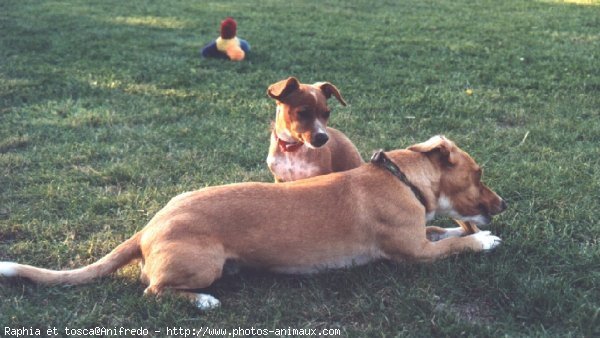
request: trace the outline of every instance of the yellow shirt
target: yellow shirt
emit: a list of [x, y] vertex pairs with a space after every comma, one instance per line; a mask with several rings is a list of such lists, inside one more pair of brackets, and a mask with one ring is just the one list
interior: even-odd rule
[[240, 47], [240, 43], [238, 38], [236, 37], [235, 37], [231, 39], [223, 39], [219, 36], [216, 40], [216, 46], [218, 50], [222, 52], [226, 52], [229, 47], [232, 46]]

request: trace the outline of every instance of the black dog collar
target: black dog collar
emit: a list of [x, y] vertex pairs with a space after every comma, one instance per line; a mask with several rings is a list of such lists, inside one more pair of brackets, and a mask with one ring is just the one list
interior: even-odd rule
[[396, 164], [390, 159], [386, 155], [383, 150], [380, 150], [375, 152], [371, 158], [370, 162], [376, 165], [385, 169], [409, 187], [415, 196], [421, 203], [427, 210], [426, 200], [420, 189], [415, 186], [406, 176]]

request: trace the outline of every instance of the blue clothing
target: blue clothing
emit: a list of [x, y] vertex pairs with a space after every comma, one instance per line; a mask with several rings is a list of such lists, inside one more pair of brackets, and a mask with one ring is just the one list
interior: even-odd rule
[[[229, 59], [229, 57], [224, 53], [218, 50], [216, 45], [216, 41], [213, 41], [202, 48], [201, 53], [202, 57], [212, 57], [216, 58]], [[248, 42], [246, 40], [240, 39], [238, 38], [240, 42], [240, 46], [243, 51], [247, 54], [250, 50], [250, 46]]]

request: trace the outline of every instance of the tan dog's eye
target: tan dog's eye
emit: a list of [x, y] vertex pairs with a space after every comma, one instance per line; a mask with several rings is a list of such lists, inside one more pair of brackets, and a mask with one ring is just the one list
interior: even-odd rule
[[323, 118], [328, 119], [329, 119], [330, 115], [331, 112], [329, 111], [325, 111], [322, 116]]

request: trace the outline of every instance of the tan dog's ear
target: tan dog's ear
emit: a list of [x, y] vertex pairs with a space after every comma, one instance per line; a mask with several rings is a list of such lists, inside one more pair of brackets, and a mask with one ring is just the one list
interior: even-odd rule
[[344, 106], [348, 105], [347, 104], [345, 100], [344, 100], [336, 86], [328, 82], [319, 82], [314, 84], [314, 86], [319, 88], [323, 93], [328, 100], [332, 95], [336, 97], [336, 99]]
[[283, 99], [286, 96], [298, 89], [300, 85], [299, 81], [294, 77], [289, 77], [288, 79], [277, 82], [269, 86], [267, 90], [267, 94], [272, 98], [279, 100]]
[[456, 147], [454, 143], [443, 136], [439, 135], [431, 138], [425, 142], [410, 146], [408, 150], [424, 153], [428, 153], [439, 152], [442, 158], [450, 164], [456, 164], [457, 160]]

